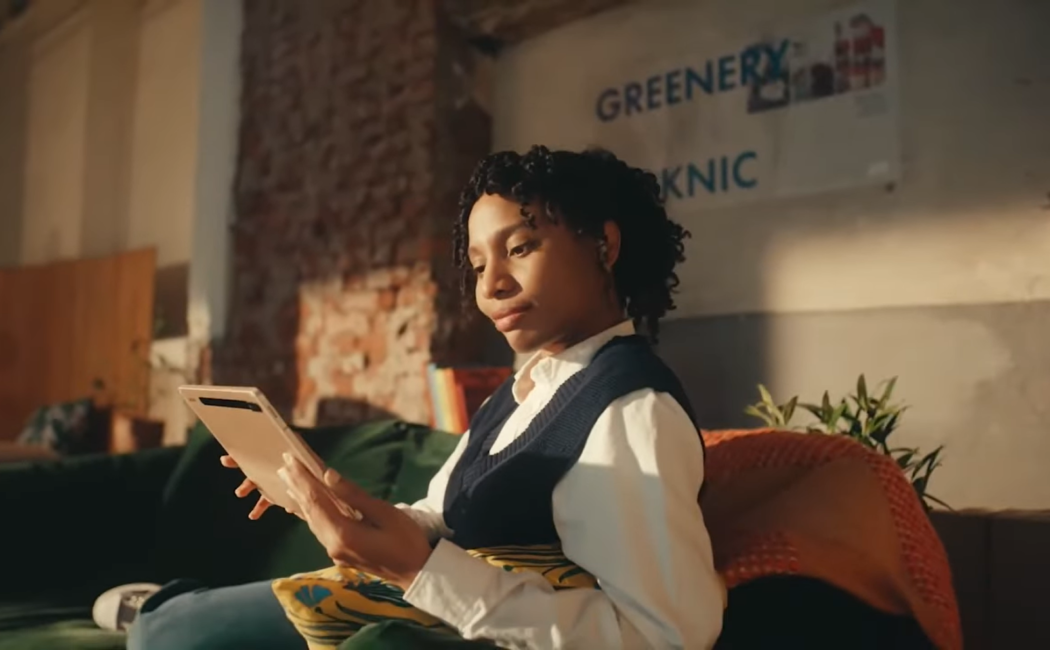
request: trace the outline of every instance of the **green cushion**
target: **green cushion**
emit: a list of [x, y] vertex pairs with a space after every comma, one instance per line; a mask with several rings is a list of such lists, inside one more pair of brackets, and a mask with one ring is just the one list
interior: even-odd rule
[[[201, 425], [192, 432], [188, 446], [166, 489], [161, 519], [159, 556], [169, 578], [182, 577], [198, 579], [212, 587], [250, 582], [319, 568], [330, 562], [303, 522], [281, 511], [271, 512], [255, 523], [246, 519], [254, 501], [237, 499], [232, 493], [243, 477], [238, 471], [224, 468], [217, 461], [224, 451]], [[395, 421], [384, 421], [353, 427], [335, 427], [300, 431], [307, 443], [330, 465], [379, 498], [389, 498], [398, 472], [406, 437], [424, 428]]]
[[242, 478], [237, 471], [224, 468], [219, 464], [222, 449], [201, 424], [190, 431], [184, 452], [165, 489], [158, 528], [157, 558], [162, 570], [161, 582], [183, 577], [215, 582], [214, 587], [231, 584], [241, 578], [248, 579], [241, 564], [251, 561], [260, 551], [267, 532], [280, 522], [278, 518], [266, 518], [253, 528], [246, 518], [250, 503], [236, 499], [232, 492]]
[[[306, 438], [330, 467], [351, 479], [372, 495], [389, 501], [396, 488], [395, 484], [407, 441], [423, 437], [429, 432], [428, 428], [396, 421], [384, 421], [361, 426], [348, 435], [340, 435], [334, 430], [316, 430], [308, 433]], [[290, 517], [295, 525], [276, 538], [259, 579], [273, 579], [332, 565], [330, 560], [305, 523]]]
[[389, 500], [394, 503], [413, 503], [426, 495], [430, 480], [438, 471], [452, 453], [460, 440], [460, 436], [432, 430], [419, 428], [411, 432], [405, 439], [403, 460]]

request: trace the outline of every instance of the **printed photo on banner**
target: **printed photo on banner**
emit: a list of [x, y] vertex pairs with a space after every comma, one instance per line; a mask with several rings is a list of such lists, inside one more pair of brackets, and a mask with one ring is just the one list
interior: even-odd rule
[[[566, 106], [590, 107], [589, 115], [572, 116], [586, 145], [605, 145], [631, 161], [658, 172], [668, 202], [700, 206], [732, 205], [756, 200], [803, 195], [896, 181], [900, 165], [896, 101], [898, 82], [893, 0], [865, 0], [835, 11], [804, 18], [781, 27], [763, 28], [760, 37], [734, 45], [704, 38], [695, 51], [653, 56], [658, 43], [632, 61], [595, 61], [595, 75], [579, 85], [590, 97], [581, 102], [566, 96]], [[726, 33], [747, 33], [735, 24]]]
[[758, 62], [753, 66], [760, 71], [753, 79], [748, 97], [748, 113], [755, 113], [882, 86], [886, 79], [886, 29], [865, 12], [859, 11], [846, 20], [835, 20], [832, 26], [827, 24], [795, 39], [785, 39], [775, 45], [765, 44], [748, 48], [743, 56], [755, 58]]

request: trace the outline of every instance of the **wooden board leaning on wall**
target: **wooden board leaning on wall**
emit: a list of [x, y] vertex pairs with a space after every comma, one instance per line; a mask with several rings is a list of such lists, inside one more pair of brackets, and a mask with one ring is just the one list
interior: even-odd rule
[[144, 415], [148, 409], [149, 355], [152, 338], [156, 252], [150, 248], [102, 258], [58, 262], [45, 265], [0, 269], [0, 440], [14, 439], [35, 409], [50, 404], [92, 396], [100, 407], [112, 406], [125, 412]]

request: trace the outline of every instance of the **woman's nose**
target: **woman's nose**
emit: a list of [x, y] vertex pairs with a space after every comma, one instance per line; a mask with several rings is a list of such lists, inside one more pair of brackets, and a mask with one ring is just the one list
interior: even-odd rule
[[502, 264], [490, 264], [485, 270], [481, 277], [483, 294], [487, 298], [497, 298], [505, 296], [513, 285], [513, 281]]

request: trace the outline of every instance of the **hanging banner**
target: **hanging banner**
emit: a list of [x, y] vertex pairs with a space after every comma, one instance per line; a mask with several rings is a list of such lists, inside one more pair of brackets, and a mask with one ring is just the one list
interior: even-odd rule
[[[669, 204], [684, 202], [683, 209], [735, 204], [769, 198], [795, 196], [895, 181], [901, 171], [897, 125], [897, 76], [895, 19], [892, 0], [866, 0], [746, 42], [719, 44], [706, 37], [693, 52], [618, 68], [603, 75], [598, 64], [595, 75], [578, 85], [587, 98], [564, 97], [567, 118], [579, 124], [579, 135], [589, 143], [605, 146], [636, 165], [657, 171]], [[575, 112], [589, 104], [589, 116]]]

